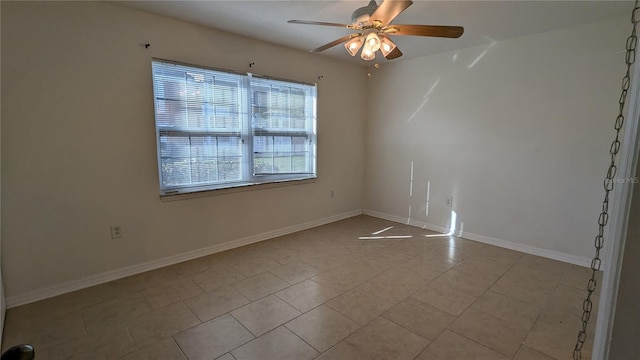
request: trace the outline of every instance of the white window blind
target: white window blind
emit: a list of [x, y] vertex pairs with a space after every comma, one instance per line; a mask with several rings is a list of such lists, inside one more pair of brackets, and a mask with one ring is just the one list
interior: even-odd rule
[[164, 195], [311, 178], [316, 178], [316, 86], [311, 85], [201, 68], [159, 60], [152, 61], [160, 193]]

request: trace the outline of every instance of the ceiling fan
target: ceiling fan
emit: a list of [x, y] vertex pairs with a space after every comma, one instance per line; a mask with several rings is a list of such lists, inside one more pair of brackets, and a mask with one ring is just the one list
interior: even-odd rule
[[399, 57], [403, 54], [389, 36], [420, 36], [454, 38], [459, 38], [464, 32], [463, 27], [455, 26], [421, 25], [391, 24], [393, 20], [414, 2], [410, 0], [385, 0], [378, 6], [375, 0], [371, 0], [367, 6], [356, 9], [352, 15], [352, 24], [346, 24], [300, 20], [289, 20], [288, 23], [339, 27], [343, 27], [357, 31], [312, 50], [310, 52], [322, 52], [343, 42], [347, 52], [354, 57], [362, 47], [361, 58], [367, 61], [374, 60], [376, 51], [380, 51], [386, 59], [391, 60]]

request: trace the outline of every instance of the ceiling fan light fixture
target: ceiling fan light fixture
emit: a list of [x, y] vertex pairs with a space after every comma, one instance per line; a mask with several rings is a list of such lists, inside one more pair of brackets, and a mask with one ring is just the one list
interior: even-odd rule
[[364, 42], [362, 36], [358, 36], [353, 38], [344, 44], [346, 50], [351, 56], [355, 56], [362, 46]]
[[415, 36], [449, 38], [459, 38], [464, 33], [464, 28], [460, 26], [401, 24], [392, 24], [396, 17], [406, 10], [415, 1], [409, 0], [380, 0], [380, 6], [373, 0], [367, 0], [369, 4], [353, 11], [351, 24], [302, 20], [289, 20], [288, 23], [310, 25], [316, 25], [346, 28], [356, 32], [339, 38], [310, 51], [316, 53], [324, 51], [340, 44], [344, 45], [347, 52], [354, 57], [360, 50], [360, 57], [367, 62], [375, 59], [375, 53], [379, 50], [387, 60], [394, 60], [404, 55], [389, 36]]
[[390, 39], [386, 36], [380, 36], [381, 43], [380, 50], [381, 52], [385, 57], [390, 53], [397, 47], [395, 43]]

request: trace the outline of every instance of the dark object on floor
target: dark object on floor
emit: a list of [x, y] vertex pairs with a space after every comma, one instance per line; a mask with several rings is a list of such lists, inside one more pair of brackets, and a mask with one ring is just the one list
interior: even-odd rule
[[33, 346], [28, 344], [17, 345], [12, 347], [3, 353], [0, 360], [33, 360], [35, 357], [35, 350]]

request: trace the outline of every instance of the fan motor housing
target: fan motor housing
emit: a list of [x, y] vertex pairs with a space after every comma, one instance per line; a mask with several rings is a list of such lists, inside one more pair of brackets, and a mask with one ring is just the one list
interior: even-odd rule
[[355, 24], [363, 24], [368, 22], [372, 13], [378, 8], [378, 6], [375, 1], [376, 0], [371, 0], [367, 6], [356, 9], [352, 14], [351, 21]]

